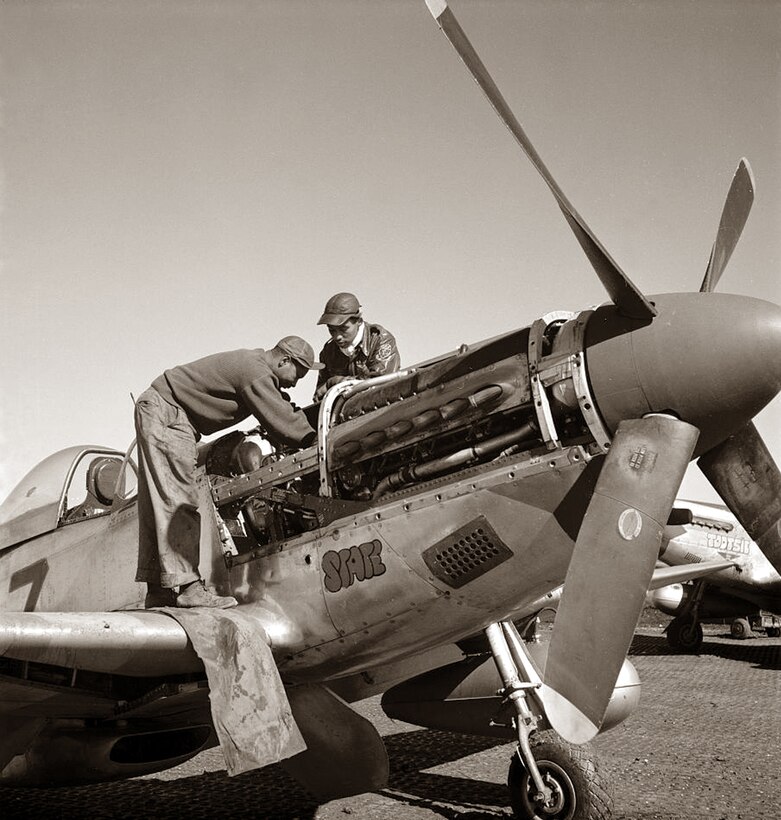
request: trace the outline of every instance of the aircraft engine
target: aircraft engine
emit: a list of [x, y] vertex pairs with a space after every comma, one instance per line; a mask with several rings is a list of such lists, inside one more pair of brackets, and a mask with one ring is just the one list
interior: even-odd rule
[[210, 724], [162, 728], [157, 725], [123, 721], [93, 726], [82, 720], [57, 720], [46, 725], [23, 754], [16, 755], [0, 773], [0, 786], [50, 786], [93, 784], [153, 773], [176, 766], [217, 743]]
[[[516, 739], [517, 732], [512, 723], [513, 707], [498, 694], [503, 685], [492, 655], [467, 656], [461, 661], [443, 666], [412, 678], [388, 690], [382, 697], [382, 708], [389, 717], [429, 728], [474, 735]], [[613, 691], [600, 732], [613, 728], [632, 714], [639, 704], [641, 691], [640, 680], [635, 668], [629, 660], [625, 659]], [[538, 731], [551, 728], [535, 697], [530, 697], [526, 700], [538, 721]], [[529, 643], [527, 647], [537, 663], [542, 669], [547, 653], [547, 645]]]
[[[295, 535], [321, 527], [344, 515], [355, 514], [387, 498], [467, 470], [489, 469], [490, 462], [546, 447], [541, 439], [528, 368], [530, 329], [524, 328], [461, 349], [454, 353], [385, 378], [373, 379], [339, 392], [340, 384], [320, 403], [304, 410], [322, 433], [319, 448], [299, 454], [251, 452], [252, 444], [240, 434], [231, 434], [210, 444], [201, 458], [211, 479], [213, 496], [237, 552], [227, 560], [241, 562], [246, 554], [255, 556]], [[577, 407], [557, 412], [563, 441], [588, 447], [590, 432]], [[548, 344], [544, 322], [534, 340]]]

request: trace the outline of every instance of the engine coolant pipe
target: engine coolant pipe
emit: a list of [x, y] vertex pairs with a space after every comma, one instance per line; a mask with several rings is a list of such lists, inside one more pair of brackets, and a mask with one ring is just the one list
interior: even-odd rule
[[511, 446], [538, 437], [538, 428], [534, 422], [528, 422], [517, 429], [440, 458], [417, 465], [406, 465], [394, 473], [384, 477], [378, 484], [372, 496], [375, 500], [387, 492], [401, 487], [413, 482], [433, 477], [449, 471]]

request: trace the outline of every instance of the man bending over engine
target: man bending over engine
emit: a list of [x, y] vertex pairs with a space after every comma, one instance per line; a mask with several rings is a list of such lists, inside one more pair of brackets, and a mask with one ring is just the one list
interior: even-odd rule
[[293, 387], [310, 370], [323, 369], [323, 365], [314, 361], [314, 349], [299, 336], [286, 336], [270, 350], [243, 349], [219, 353], [164, 371], [138, 399], [135, 409], [139, 467], [138, 505], [139, 527], [139, 551], [136, 581], [148, 583], [146, 607], [169, 605], [174, 598], [176, 606], [225, 608], [237, 605], [235, 597], [219, 596], [207, 589], [198, 569], [200, 546], [200, 518], [195, 475], [198, 439], [240, 423], [252, 414], [266, 430], [273, 443], [301, 447], [309, 446], [317, 436], [303, 412], [292, 404], [281, 389]]

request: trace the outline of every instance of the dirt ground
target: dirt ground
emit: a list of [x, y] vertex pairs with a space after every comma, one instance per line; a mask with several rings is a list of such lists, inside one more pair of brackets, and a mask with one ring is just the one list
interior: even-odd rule
[[[594, 744], [601, 768], [614, 783], [614, 820], [781, 819], [781, 640], [763, 636], [743, 641], [732, 640], [726, 626], [705, 626], [706, 640], [698, 656], [686, 656], [669, 651], [660, 626], [667, 620], [651, 609], [645, 613], [629, 654], [644, 683], [640, 709], [623, 724], [598, 738]], [[442, 818], [449, 820], [484, 820], [510, 817], [505, 782], [512, 744], [425, 730], [388, 720], [375, 697], [357, 705], [360, 711], [373, 719], [385, 739], [391, 763], [390, 785], [382, 791], [318, 805], [276, 766], [228, 779], [220, 751], [213, 749], [168, 772], [101, 786], [48, 790], [0, 790], [0, 816], [6, 820], [29, 818], [112, 820], [145, 817], [197, 820], [251, 818], [334, 820], [350, 817], [371, 820]]]

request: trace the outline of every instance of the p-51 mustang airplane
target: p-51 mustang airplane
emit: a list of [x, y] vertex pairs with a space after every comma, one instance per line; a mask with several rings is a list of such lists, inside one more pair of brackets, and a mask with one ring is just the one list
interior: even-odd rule
[[[241, 601], [236, 611], [144, 610], [144, 590], [133, 581], [137, 539], [132, 450], [126, 455], [92, 446], [62, 450], [33, 469], [3, 504], [0, 534], [0, 715], [0, 784], [87, 783], [136, 775], [176, 765], [219, 739], [231, 772], [279, 759], [310, 790], [324, 798], [380, 788], [387, 780], [388, 760], [380, 735], [346, 703], [381, 690], [388, 714], [458, 731], [498, 734], [519, 740], [509, 775], [511, 801], [518, 817], [604, 817], [608, 813], [589, 760], [569, 752], [568, 743], [583, 743], [630, 714], [640, 693], [626, 655], [656, 562], [662, 534], [687, 464], [698, 457], [712, 483], [776, 568], [781, 568], [780, 475], [751, 422], [781, 388], [781, 308], [765, 301], [713, 292], [745, 222], [754, 192], [748, 166], [742, 162], [733, 182], [700, 292], [646, 296], [630, 281], [570, 204], [518, 124], [445, 2], [427, 0], [434, 17], [552, 193], [610, 297], [610, 303], [578, 313], [552, 313], [531, 324], [387, 377], [336, 385], [309, 413], [319, 432], [316, 447], [266, 455], [237, 433], [203, 449], [201, 570], [207, 582]], [[533, 656], [507, 618], [566, 581], [546, 659]], [[462, 657], [454, 647], [484, 631], [491, 657]]]
[[671, 523], [665, 530], [660, 557], [662, 562], [671, 566], [687, 565], [693, 562], [713, 562], [723, 559], [730, 562], [730, 566], [718, 569], [690, 583], [664, 586], [649, 592], [648, 601], [662, 611], [675, 616], [666, 630], [668, 643], [675, 649], [696, 653], [703, 641], [702, 621], [733, 618], [732, 633], [735, 637], [747, 637], [751, 630], [749, 617], [758, 617], [769, 622], [767, 633], [769, 637], [778, 637], [781, 611], [781, 576], [735, 518], [723, 506], [676, 500], [675, 511], [684, 514], [678, 523]]

